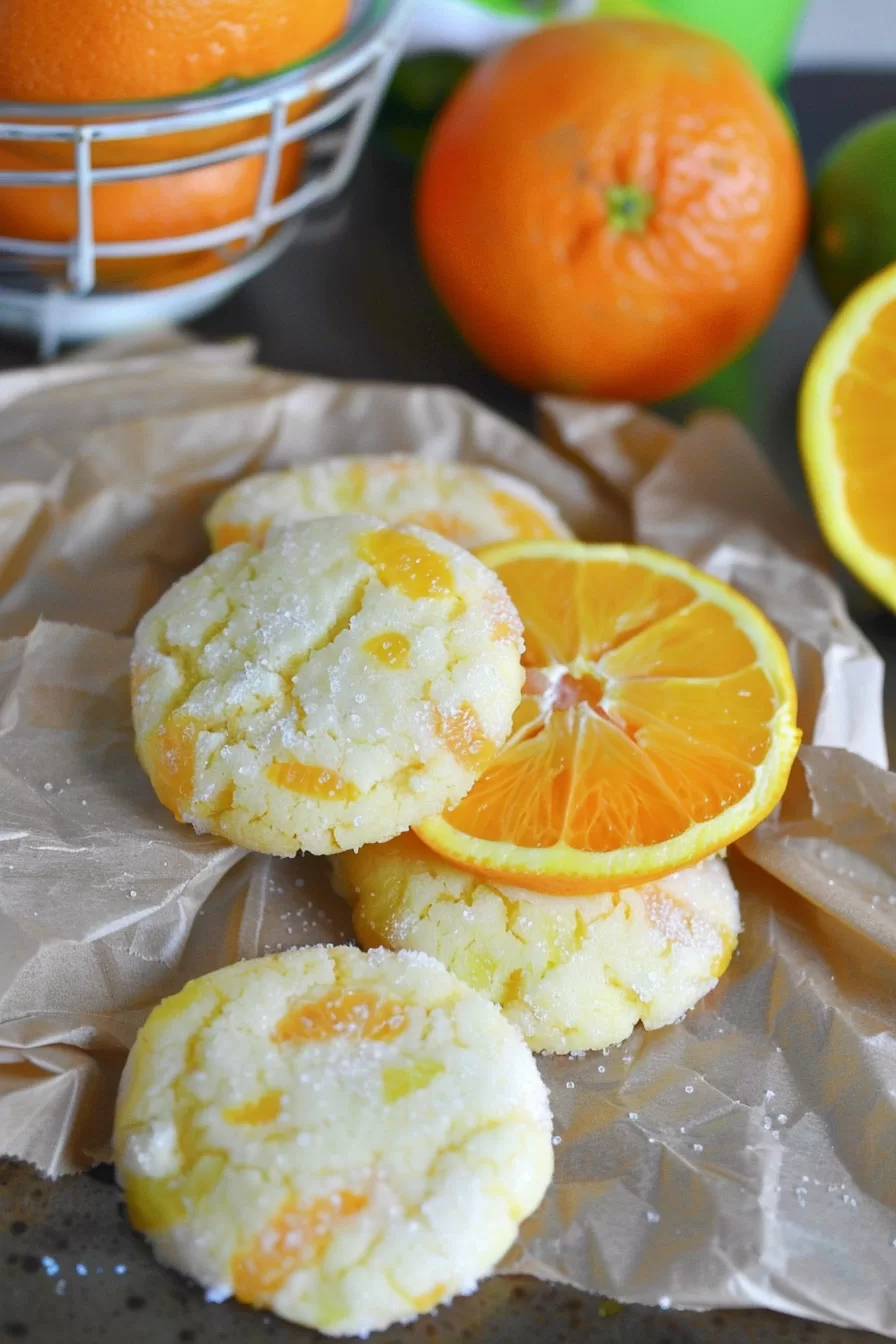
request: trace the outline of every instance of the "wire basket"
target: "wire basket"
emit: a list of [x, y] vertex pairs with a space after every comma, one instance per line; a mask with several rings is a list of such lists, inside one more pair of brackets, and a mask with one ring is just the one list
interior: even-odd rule
[[[0, 172], [0, 188], [63, 186], [74, 192], [76, 231], [66, 242], [0, 235], [0, 330], [36, 338], [45, 357], [64, 343], [96, 338], [137, 328], [187, 320], [210, 308], [273, 260], [312, 223], [308, 212], [335, 198], [350, 180], [406, 37], [413, 0], [357, 0], [346, 34], [323, 52], [289, 70], [224, 91], [143, 103], [60, 105], [0, 102], [0, 140], [28, 159], [28, 169]], [[253, 206], [244, 217], [198, 232], [128, 241], [97, 241], [94, 225], [94, 187], [104, 183], [135, 182], [251, 158], [261, 165]], [[211, 254], [213, 270], [187, 282], [127, 291], [102, 287], [103, 262], [141, 261], [189, 254]], [[208, 149], [158, 158], [153, 147], [165, 143], [160, 137], [179, 137], [182, 148], [197, 134], [225, 142]], [[301, 142], [304, 147], [302, 176], [284, 195], [278, 189], [283, 155]]]

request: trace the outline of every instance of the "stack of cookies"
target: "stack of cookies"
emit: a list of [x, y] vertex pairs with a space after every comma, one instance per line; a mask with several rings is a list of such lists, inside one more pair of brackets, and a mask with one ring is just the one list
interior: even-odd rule
[[360, 1333], [413, 1317], [473, 1285], [503, 1254], [551, 1179], [552, 1152], [547, 1098], [530, 1053], [595, 1050], [676, 1020], [713, 986], [733, 955], [740, 922], [723, 848], [769, 812], [781, 795], [798, 742], [793, 685], [784, 649], [762, 615], [734, 591], [678, 560], [643, 548], [578, 544], [550, 503], [526, 482], [483, 468], [389, 457], [335, 459], [242, 480], [219, 498], [206, 519], [214, 553], [166, 594], [140, 623], [134, 643], [132, 693], [137, 752], [159, 798], [180, 821], [268, 855], [332, 855], [334, 885], [351, 905], [358, 949], [310, 949], [225, 969], [192, 984], [149, 1016], [126, 1072], [116, 1124], [117, 1162], [133, 1219], [162, 1255], [221, 1297], [232, 1295], [334, 1334]]

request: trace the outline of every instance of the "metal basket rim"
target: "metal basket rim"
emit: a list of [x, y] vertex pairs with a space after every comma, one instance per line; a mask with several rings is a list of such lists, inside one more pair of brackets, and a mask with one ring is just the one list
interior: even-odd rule
[[26, 119], [24, 130], [30, 122], [36, 132], [50, 122], [70, 122], [75, 128], [93, 120], [113, 122], [152, 117], [163, 121], [166, 116], [195, 113], [209, 114], [238, 107], [244, 102], [273, 97], [286, 92], [298, 82], [310, 80], [316, 85], [325, 87], [339, 80], [343, 66], [351, 67], [370, 45], [388, 31], [397, 13], [404, 8], [404, 0], [365, 0], [362, 10], [350, 22], [345, 32], [328, 46], [310, 56], [270, 74], [240, 81], [238, 86], [224, 91], [211, 89], [182, 97], [90, 103], [49, 103], [0, 101], [0, 121]]

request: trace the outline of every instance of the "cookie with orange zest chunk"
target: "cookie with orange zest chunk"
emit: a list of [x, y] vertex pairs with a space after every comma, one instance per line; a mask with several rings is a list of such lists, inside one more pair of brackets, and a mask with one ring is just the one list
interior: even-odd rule
[[499, 1004], [533, 1050], [552, 1053], [599, 1049], [624, 1041], [639, 1021], [650, 1031], [676, 1021], [713, 987], [732, 959], [740, 924], [738, 895], [723, 858], [715, 856], [690, 869], [623, 891], [576, 897], [538, 894], [476, 876], [440, 858], [412, 834], [333, 858], [334, 884], [352, 908], [354, 928], [361, 946], [419, 950], [435, 957], [466, 982]]
[[269, 529], [315, 517], [354, 513], [371, 514], [393, 524], [415, 523], [471, 549], [495, 542], [525, 538], [567, 537], [571, 534], [554, 506], [537, 489], [518, 478], [489, 468], [455, 463], [435, 463], [408, 456], [336, 456], [291, 469], [261, 473], [244, 478], [223, 493], [208, 512], [205, 523], [213, 551], [240, 540], [261, 546]]
[[125, 1069], [117, 1105], [114, 1143], [117, 1172], [134, 1226], [148, 1237], [159, 1259], [196, 1279], [214, 1300], [237, 1299], [334, 1336], [358, 1335], [408, 1320], [473, 1288], [512, 1244], [520, 1221], [538, 1206], [553, 1171], [548, 1095], [528, 1048], [495, 1006], [424, 954], [314, 947], [230, 966], [195, 980], [155, 1009], [140, 1032]]
[[557, 894], [588, 894], [634, 886], [690, 866], [724, 848], [762, 821], [782, 797], [799, 744], [794, 681], [784, 643], [761, 611], [736, 590], [675, 556], [642, 546], [539, 541], [502, 544], [479, 552], [503, 582], [524, 624], [526, 683], [510, 739], [461, 803], [419, 824], [418, 833], [427, 845], [451, 861], [505, 883]]
[[262, 551], [243, 543], [219, 551], [169, 590], [138, 625], [132, 660], [132, 702], [138, 755], [162, 803], [181, 820], [250, 849], [289, 857], [301, 850], [323, 854], [389, 838], [465, 795], [509, 733], [522, 684], [520, 622], [498, 578], [474, 556], [443, 538], [412, 525], [393, 529], [375, 518], [345, 516], [307, 522], [272, 534]]

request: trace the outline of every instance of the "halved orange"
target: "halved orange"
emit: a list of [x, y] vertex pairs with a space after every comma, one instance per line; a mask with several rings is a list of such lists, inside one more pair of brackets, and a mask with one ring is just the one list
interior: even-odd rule
[[800, 402], [800, 445], [806, 478], [819, 523], [832, 550], [870, 590], [896, 611], [896, 450], [893, 427], [896, 411], [896, 264], [881, 271], [853, 294], [835, 315], [810, 359], [802, 386]]
[[434, 850], [462, 866], [523, 887], [563, 894], [620, 889], [692, 865], [750, 830], [771, 811], [783, 793], [801, 735], [796, 726], [796, 694], [786, 649], [760, 610], [733, 589], [676, 557], [639, 546], [586, 544], [572, 541], [523, 541], [485, 547], [480, 556], [502, 579], [525, 624], [526, 683], [510, 739], [464, 800], [457, 807], [418, 826], [418, 835]]

